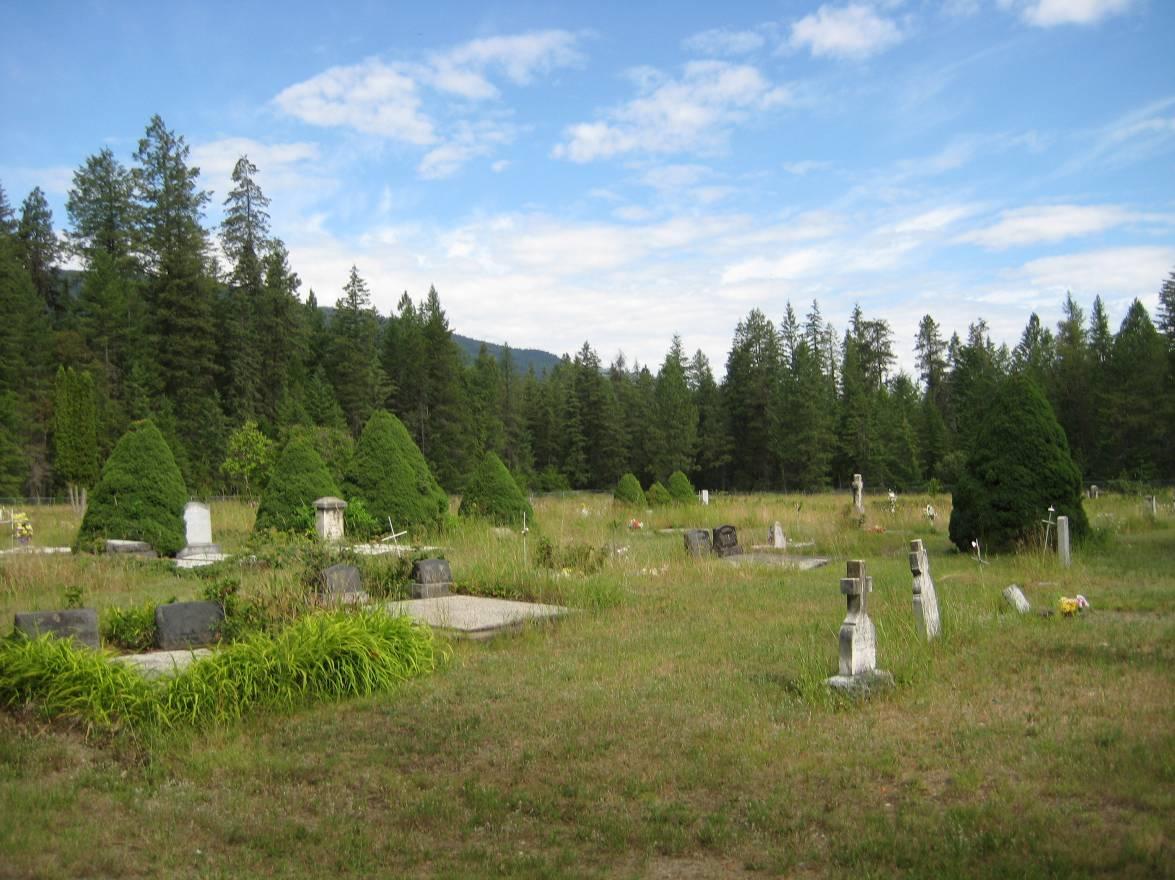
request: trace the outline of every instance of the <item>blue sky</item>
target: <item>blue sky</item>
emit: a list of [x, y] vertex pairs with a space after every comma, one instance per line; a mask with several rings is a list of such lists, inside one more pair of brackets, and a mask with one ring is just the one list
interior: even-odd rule
[[60, 226], [73, 169], [107, 145], [127, 164], [152, 113], [186, 138], [213, 199], [207, 221], [216, 222], [235, 158], [248, 153], [270, 198], [273, 232], [287, 242], [295, 269], [324, 304], [336, 300], [352, 262], [369, 282], [376, 306], [386, 315], [404, 290], [420, 299], [434, 283], [458, 332], [516, 346], [572, 352], [588, 339], [603, 357], [660, 363], [673, 332], [707, 353], [720, 373], [736, 322], [755, 306], [778, 322], [789, 299], [802, 317], [814, 298], [842, 332], [853, 303], [892, 324], [902, 365], [911, 368], [914, 329], [924, 313], [962, 335], [976, 317], [986, 318], [996, 339], [1015, 343], [1032, 310], [1053, 325], [1067, 289], [1086, 307], [1100, 293], [1116, 325], [1135, 296], [1154, 311], [1158, 289], [1175, 262], [1175, 4], [1160, 0], [859, 0], [851, 2], [695, 3], [34, 3], [0, 0], [4, 49], [0, 56], [0, 181], [15, 204], [36, 184], [46, 190]]

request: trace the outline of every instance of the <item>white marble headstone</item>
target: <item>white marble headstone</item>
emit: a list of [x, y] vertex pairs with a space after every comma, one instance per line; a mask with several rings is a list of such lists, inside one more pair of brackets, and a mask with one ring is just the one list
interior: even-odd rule
[[1004, 589], [1002, 596], [1019, 613], [1024, 614], [1030, 612], [1030, 606], [1027, 599], [1018, 585], [1013, 584]]
[[199, 502], [189, 502], [184, 509], [184, 515], [186, 535], [186, 543], [190, 546], [213, 544], [210, 512], [209, 506]]
[[852, 484], [853, 504], [857, 513], [864, 513], [863, 488], [863, 479], [861, 474], [854, 474]]
[[701, 504], [704, 506], [708, 506], [709, 502], [709, 491], [704, 489], [701, 492]]
[[1057, 520], [1057, 545], [1059, 560], [1064, 567], [1069, 567], [1071, 563], [1069, 519], [1067, 516], [1059, 516]]
[[938, 637], [940, 633], [940, 619], [935, 586], [930, 574], [928, 558], [922, 540], [913, 540], [910, 544], [909, 562], [913, 578], [913, 603], [917, 627], [929, 641]]

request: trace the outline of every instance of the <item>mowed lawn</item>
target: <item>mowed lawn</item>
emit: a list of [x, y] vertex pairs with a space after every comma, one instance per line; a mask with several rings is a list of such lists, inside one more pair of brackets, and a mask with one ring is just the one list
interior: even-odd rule
[[[950, 497], [936, 496], [937, 526], [921, 513], [927, 497], [900, 497], [897, 510], [871, 496], [864, 529], [849, 515], [846, 495], [716, 497], [709, 507], [626, 512], [600, 494], [538, 499], [534, 529], [526, 540], [471, 524], [427, 539], [444, 545], [460, 591], [559, 601], [578, 609], [562, 622], [486, 643], [456, 643], [443, 670], [384, 697], [319, 706], [148, 743], [92, 737], [26, 713], [0, 713], [0, 877], [877, 877], [1157, 877], [1175, 874], [1175, 516], [1146, 517], [1140, 499], [1117, 496], [1086, 502], [1098, 535], [1076, 549], [1069, 570], [1039, 549], [980, 563], [955, 551], [945, 537]], [[0, 633], [10, 629], [12, 611], [57, 607], [72, 585], [96, 608], [197, 596], [203, 582], [156, 564], [94, 558], [46, 557], [0, 561]], [[894, 691], [861, 702], [830, 695], [821, 682], [837, 667], [837, 632], [846, 608], [838, 587], [848, 559], [863, 559], [875, 582], [869, 605], [878, 629], [878, 660], [898, 681]], [[671, 527], [737, 525], [741, 544], [762, 543], [776, 519], [790, 540], [815, 542], [794, 552], [832, 557], [831, 565], [808, 572], [689, 558]], [[943, 615], [943, 638], [927, 646], [914, 630], [908, 541], [925, 540]], [[557, 548], [609, 548], [602, 568], [584, 574], [573, 564], [542, 571], [533, 564], [542, 536]], [[252, 517], [248, 505], [213, 504], [214, 537], [231, 552], [243, 552]], [[57, 508], [32, 510], [38, 543], [68, 543], [77, 519]], [[242, 591], [297, 589], [295, 571], [244, 569]], [[1093, 611], [1076, 619], [1035, 614], [1080, 592]], [[1009, 583], [1021, 583], [1035, 613], [1021, 617], [1005, 609], [999, 594]]]

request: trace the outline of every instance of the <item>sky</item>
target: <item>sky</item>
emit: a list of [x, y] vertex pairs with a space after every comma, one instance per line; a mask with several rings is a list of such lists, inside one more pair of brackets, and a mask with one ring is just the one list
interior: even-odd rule
[[573, 353], [587, 340], [607, 364], [619, 353], [656, 369], [676, 332], [689, 353], [701, 348], [721, 375], [736, 324], [756, 307], [778, 324], [789, 300], [802, 320], [814, 300], [841, 333], [854, 306], [891, 324], [900, 366], [913, 372], [913, 342], [919, 319], [929, 313], [948, 335], [983, 317], [996, 340], [1015, 345], [1032, 311], [1054, 326], [1068, 290], [1085, 310], [1100, 294], [1115, 328], [1136, 296], [1155, 314], [1158, 290], [1175, 266], [1175, 7], [1167, 0], [910, 0], [568, 3], [214, 2], [0, 2], [0, 180], [14, 206], [39, 184], [63, 229], [73, 171], [105, 146], [127, 165], [153, 113], [185, 139], [211, 197], [205, 221], [217, 224], [235, 160], [247, 154], [271, 203], [272, 231], [289, 247], [293, 267], [322, 304], [333, 304], [354, 264], [385, 315], [405, 292], [419, 301], [434, 284], [455, 331], [499, 343]]

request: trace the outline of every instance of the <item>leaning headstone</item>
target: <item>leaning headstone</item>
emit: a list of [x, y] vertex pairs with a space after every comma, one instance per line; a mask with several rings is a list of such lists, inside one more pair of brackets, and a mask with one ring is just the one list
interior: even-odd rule
[[709, 494], [708, 490], [703, 489], [701, 492], [701, 504], [704, 506], [708, 506], [710, 501]]
[[840, 591], [847, 599], [847, 613], [839, 632], [839, 674], [826, 680], [826, 684], [835, 689], [850, 692], [866, 692], [875, 688], [893, 685], [893, 675], [876, 667], [876, 630], [868, 614], [868, 596], [872, 589], [872, 578], [866, 575], [865, 563], [860, 560], [847, 561], [846, 576], [840, 583]]
[[711, 550], [711, 540], [710, 531], [703, 529], [692, 529], [684, 532], [684, 542], [687, 552], [694, 557], [702, 557], [710, 554]]
[[220, 603], [209, 601], [194, 601], [158, 605], [155, 610], [155, 619], [157, 635], [156, 644], [159, 649], [168, 651], [213, 644], [219, 640], [220, 629], [224, 619], [224, 611]]
[[776, 521], [771, 529], [769, 533], [768, 540], [769, 545], [774, 548], [786, 550], [787, 542], [780, 522]]
[[859, 514], [865, 514], [863, 495], [863, 480], [861, 474], [853, 474], [852, 489], [853, 504], [855, 511]]
[[724, 525], [713, 529], [712, 547], [715, 554], [721, 557], [733, 556], [742, 552], [738, 545], [736, 528], [732, 525]]
[[1070, 546], [1069, 517], [1065, 516], [1059, 516], [1057, 520], [1057, 540], [1058, 556], [1062, 566], [1069, 567], [1071, 563]]
[[110, 554], [122, 554], [136, 556], [142, 558], [156, 558], [158, 555], [148, 542], [134, 540], [108, 539], [105, 544], [106, 552]]
[[324, 569], [321, 576], [321, 586], [323, 598], [330, 600], [342, 602], [354, 602], [366, 599], [359, 570], [355, 565], [340, 563]]
[[415, 562], [412, 571], [412, 581], [410, 592], [412, 599], [425, 599], [446, 596], [450, 594], [450, 590], [454, 585], [449, 562], [444, 559], [423, 559]]
[[330, 542], [342, 540], [344, 536], [344, 512], [347, 507], [347, 502], [337, 497], [329, 496], [314, 500], [316, 530], [320, 539]]
[[935, 586], [931, 577], [927, 555], [921, 540], [913, 540], [910, 544], [909, 562], [913, 578], [913, 602], [916, 624], [920, 632], [930, 641], [938, 637], [940, 633], [940, 619]]
[[1016, 584], [1012, 584], [1005, 588], [1002, 594], [1006, 602], [1016, 611], [1021, 614], [1030, 612], [1030, 606], [1020, 587]]
[[96, 609], [84, 608], [55, 611], [27, 612], [16, 613], [14, 617], [14, 631], [32, 638], [45, 634], [49, 634], [59, 638], [71, 638], [81, 645], [95, 649], [100, 648], [98, 615]]

